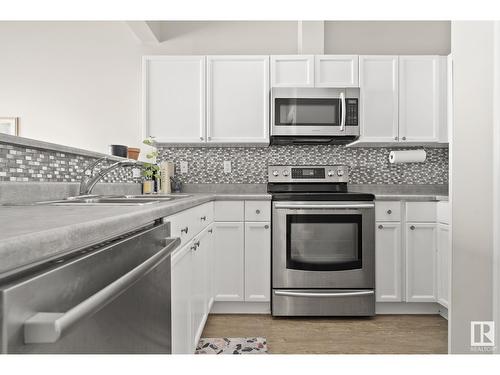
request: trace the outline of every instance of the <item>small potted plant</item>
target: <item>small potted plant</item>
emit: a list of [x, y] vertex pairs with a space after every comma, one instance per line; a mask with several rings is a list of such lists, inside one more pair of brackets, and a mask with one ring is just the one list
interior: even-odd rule
[[143, 141], [143, 143], [153, 148], [153, 150], [147, 153], [146, 157], [149, 161], [143, 163], [144, 167], [143, 174], [144, 178], [143, 185], [143, 194], [149, 194], [155, 191], [155, 181], [159, 180], [160, 167], [156, 163], [156, 159], [159, 154], [158, 150], [154, 146], [154, 137], [149, 137]]

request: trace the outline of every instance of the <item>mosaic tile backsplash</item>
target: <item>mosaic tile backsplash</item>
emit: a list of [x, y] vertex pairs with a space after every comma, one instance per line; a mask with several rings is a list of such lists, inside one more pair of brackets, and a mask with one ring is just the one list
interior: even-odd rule
[[[5, 181], [26, 182], [30, 181], [43, 182], [78, 182], [85, 167], [97, 159], [90, 157], [47, 150], [29, 148], [22, 146], [0, 143], [0, 181]], [[119, 168], [114, 170], [103, 178], [102, 182], [136, 182], [132, 176], [131, 168]], [[114, 162], [112, 161], [101, 163], [100, 167], [108, 166]], [[94, 171], [99, 171], [99, 166]]]
[[[448, 184], [448, 148], [425, 148], [427, 155], [427, 160], [423, 163], [389, 164], [388, 157], [391, 148], [347, 148], [341, 145], [316, 145], [296, 146], [271, 146], [266, 148], [252, 147], [176, 148], [163, 147], [159, 148], [161, 159], [174, 161], [177, 175], [183, 183], [267, 183], [267, 165], [278, 164], [347, 164], [350, 168], [350, 184]], [[226, 159], [232, 162], [232, 173], [226, 175], [223, 170], [223, 163]], [[188, 161], [188, 173], [180, 174], [180, 161]]]
[[[350, 183], [358, 184], [448, 184], [448, 148], [425, 148], [427, 152], [427, 159], [425, 163], [390, 164], [388, 160], [390, 148], [347, 148], [341, 145], [309, 145], [304, 146], [236, 147], [216, 147], [212, 148], [190, 147], [160, 147], [160, 160], [171, 160], [175, 162], [177, 175], [183, 183], [243, 183], [250, 184], [267, 182], [267, 164], [347, 164], [350, 168]], [[22, 146], [0, 143], [0, 181], [34, 182], [78, 182], [85, 166], [89, 165], [95, 158], [50, 150], [30, 148]], [[103, 182], [140, 182], [133, 179], [131, 168], [120, 168], [113, 171], [103, 179]], [[223, 163], [226, 159], [232, 162], [232, 173], [226, 174], [223, 170]], [[189, 173], [180, 174], [180, 161], [188, 161]], [[106, 162], [102, 166], [107, 166], [113, 162]]]

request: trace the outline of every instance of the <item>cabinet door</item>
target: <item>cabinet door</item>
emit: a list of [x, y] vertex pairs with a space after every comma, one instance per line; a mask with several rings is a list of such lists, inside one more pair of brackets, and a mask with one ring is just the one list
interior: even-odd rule
[[143, 99], [145, 132], [147, 136], [154, 136], [158, 142], [205, 142], [205, 56], [150, 56], [143, 59]]
[[441, 103], [441, 97], [443, 88], [441, 84], [441, 58], [437, 56], [399, 56], [399, 133], [400, 141], [413, 142], [437, 142], [438, 140], [442, 106]]
[[189, 243], [174, 254], [172, 258], [171, 293], [172, 327], [172, 354], [186, 354], [193, 353], [192, 325], [191, 316], [191, 278], [193, 262], [191, 248], [192, 244]]
[[376, 236], [376, 302], [401, 302], [402, 300], [402, 253], [401, 230], [401, 223], [385, 222], [383, 223], [377, 223]]
[[358, 56], [354, 55], [317, 55], [315, 58], [315, 87], [335, 87], [339, 88], [350, 87], [359, 87], [358, 73]]
[[202, 233], [193, 240], [192, 253], [193, 264], [191, 272], [192, 278], [192, 321], [192, 332], [194, 345], [193, 350], [194, 350], [203, 330], [205, 320], [208, 314], [208, 305], [209, 301], [208, 297], [209, 285], [209, 262], [210, 238], [207, 228]]
[[360, 132], [361, 134], [360, 141], [373, 142], [398, 142], [398, 56], [359, 56], [360, 80]]
[[216, 301], [244, 301], [244, 224], [236, 222], [215, 222], [215, 238], [214, 243], [216, 260], [215, 271]]
[[449, 276], [450, 254], [451, 250], [450, 245], [450, 234], [448, 225], [439, 224], [437, 231], [438, 242], [437, 271], [437, 298], [439, 303], [447, 308], [449, 304]]
[[429, 223], [406, 223], [406, 263], [407, 267], [406, 272], [406, 296], [408, 302], [436, 302], [436, 225]]
[[271, 271], [270, 267], [271, 255], [270, 232], [270, 222], [247, 222], [245, 225], [245, 274], [245, 301], [266, 302], [270, 301], [270, 294], [271, 284], [270, 277]]
[[314, 55], [275, 55], [271, 57], [271, 87], [314, 87]]
[[269, 143], [269, 56], [207, 56], [207, 136], [208, 142], [221, 143]]

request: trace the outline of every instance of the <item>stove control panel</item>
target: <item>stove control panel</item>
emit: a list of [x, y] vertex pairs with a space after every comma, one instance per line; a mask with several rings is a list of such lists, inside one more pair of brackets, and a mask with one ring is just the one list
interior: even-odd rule
[[307, 183], [311, 182], [324, 183], [347, 183], [349, 179], [348, 166], [344, 165], [314, 166], [294, 166], [272, 165], [268, 167], [268, 182], [273, 183]]

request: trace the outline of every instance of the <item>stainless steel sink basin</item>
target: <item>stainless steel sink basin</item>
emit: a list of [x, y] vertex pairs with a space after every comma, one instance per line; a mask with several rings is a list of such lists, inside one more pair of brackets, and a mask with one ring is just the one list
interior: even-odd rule
[[99, 206], [110, 205], [114, 206], [119, 205], [143, 205], [156, 204], [162, 202], [185, 198], [191, 195], [180, 194], [162, 195], [149, 195], [120, 195], [98, 196], [77, 196], [62, 200], [42, 202], [37, 202], [37, 204], [55, 205], [62, 206], [70, 205], [71, 206], [90, 206], [97, 205]]

